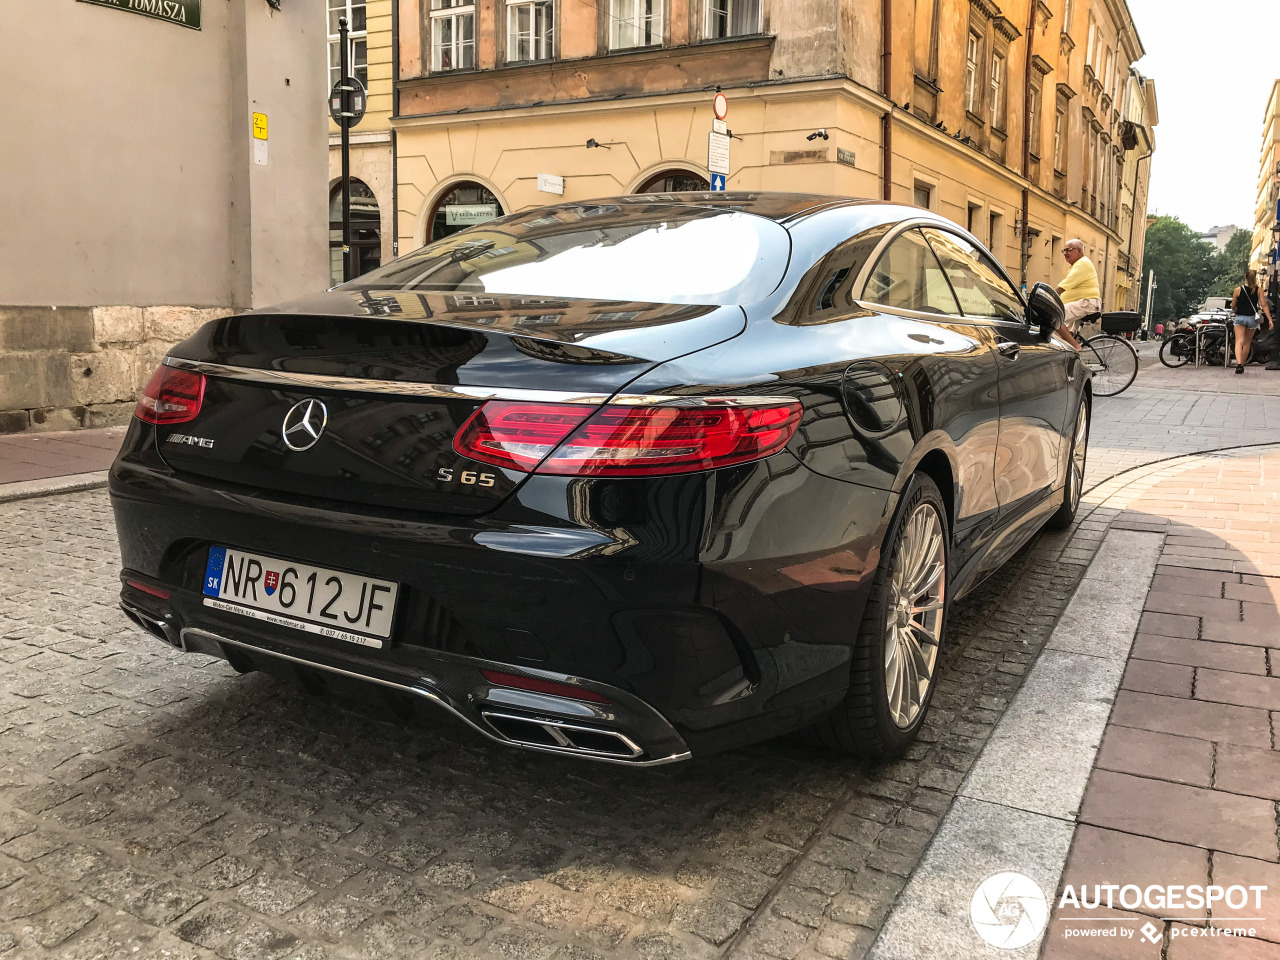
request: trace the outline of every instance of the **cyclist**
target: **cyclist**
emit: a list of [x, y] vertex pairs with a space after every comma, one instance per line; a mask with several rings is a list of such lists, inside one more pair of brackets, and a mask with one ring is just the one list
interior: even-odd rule
[[1079, 239], [1071, 239], [1064, 245], [1063, 255], [1070, 267], [1068, 273], [1056, 288], [1066, 308], [1063, 325], [1055, 331], [1078, 351], [1082, 347], [1075, 335], [1079, 330], [1081, 318], [1101, 312], [1100, 289], [1096, 269], [1092, 262], [1084, 253], [1084, 243]]

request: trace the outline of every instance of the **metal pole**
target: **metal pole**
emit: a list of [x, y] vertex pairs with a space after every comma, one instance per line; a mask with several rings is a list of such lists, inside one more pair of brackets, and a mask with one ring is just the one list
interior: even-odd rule
[[348, 24], [345, 17], [339, 19], [340, 35], [340, 83], [344, 89], [341, 94], [343, 121], [340, 125], [341, 131], [342, 233], [343, 265], [343, 282], [352, 279], [350, 188], [349, 125], [346, 121], [346, 115], [350, 110], [351, 97], [347, 87], [349, 71]]
[[1148, 331], [1149, 337], [1153, 329], [1151, 321], [1152, 315], [1154, 284], [1154, 269], [1149, 271], [1148, 287], [1146, 301], [1146, 318], [1145, 325]]

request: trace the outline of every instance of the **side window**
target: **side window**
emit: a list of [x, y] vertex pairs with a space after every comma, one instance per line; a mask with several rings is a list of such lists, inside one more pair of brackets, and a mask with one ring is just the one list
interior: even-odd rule
[[805, 325], [835, 322], [846, 319], [857, 309], [852, 302], [856, 291], [851, 289], [863, 266], [878, 246], [889, 228], [883, 224], [861, 232], [837, 246], [806, 272], [788, 303], [774, 318], [775, 322], [793, 325]]
[[954, 234], [932, 229], [925, 229], [925, 234], [943, 266], [965, 316], [1006, 321], [1025, 324], [1025, 310], [1018, 294], [987, 255], [966, 240]]
[[913, 229], [903, 234], [891, 243], [872, 270], [863, 294], [863, 300], [901, 309], [942, 314], [959, 314], [959, 308], [940, 265], [919, 231]]

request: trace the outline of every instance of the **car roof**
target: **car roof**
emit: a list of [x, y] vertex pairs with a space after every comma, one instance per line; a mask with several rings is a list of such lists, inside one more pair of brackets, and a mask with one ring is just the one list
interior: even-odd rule
[[[630, 195], [595, 199], [586, 202], [591, 205], [666, 205], [688, 207], [719, 207], [730, 208], [779, 222], [791, 220], [822, 210], [840, 206], [871, 205], [884, 202], [862, 198], [850, 198], [817, 194], [764, 191], [743, 191], [721, 192], [702, 191]], [[566, 204], [562, 206], [576, 206], [580, 204]]]

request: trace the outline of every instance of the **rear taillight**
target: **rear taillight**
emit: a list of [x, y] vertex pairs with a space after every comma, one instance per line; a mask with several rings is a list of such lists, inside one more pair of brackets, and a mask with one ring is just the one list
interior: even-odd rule
[[472, 459], [525, 472], [582, 476], [643, 476], [696, 472], [758, 460], [780, 451], [794, 434], [801, 417], [801, 404], [793, 401], [748, 406], [710, 401], [700, 406], [658, 405], [609, 405], [597, 410], [587, 405], [490, 401], [474, 414], [455, 438], [455, 451]]
[[184, 423], [196, 418], [201, 408], [206, 383], [204, 375], [161, 365], [155, 372], [147, 384], [135, 408], [135, 415], [145, 422], [161, 425]]

